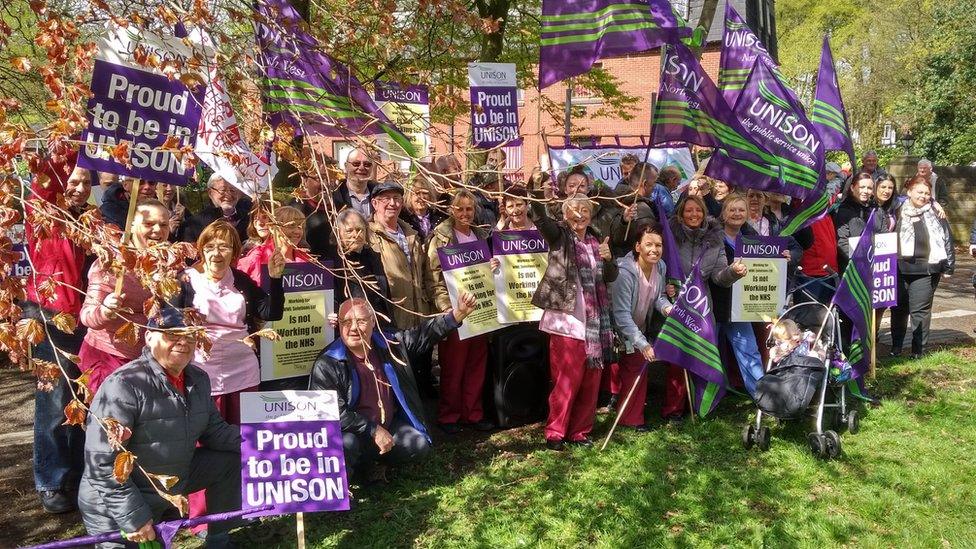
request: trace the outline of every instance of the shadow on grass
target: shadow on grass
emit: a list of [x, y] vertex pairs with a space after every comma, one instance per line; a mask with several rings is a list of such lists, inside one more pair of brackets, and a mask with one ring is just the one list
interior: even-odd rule
[[[540, 423], [488, 435], [468, 433], [438, 443], [430, 461], [397, 470], [391, 484], [364, 489], [354, 487], [355, 502], [350, 512], [306, 516], [307, 537], [312, 547], [494, 546], [631, 546], [767, 545], [846, 544], [873, 533], [870, 521], [847, 520], [830, 494], [836, 478], [867, 478], [872, 467], [901, 467], [900, 461], [885, 458], [884, 452], [870, 452], [870, 464], [864, 463], [864, 449], [828, 462], [810, 456], [806, 435], [813, 430], [810, 418], [773, 425], [773, 445], [769, 452], [744, 451], [739, 440], [742, 426], [754, 416], [749, 402], [730, 396], [712, 418], [675, 427], [652, 419], [650, 434], [620, 431], [605, 452], [580, 448], [561, 453], [543, 451]], [[968, 347], [939, 352], [915, 362], [903, 358], [883, 362], [868, 388], [883, 399], [906, 404], [936, 402], [949, 390], [968, 387], [966, 363], [976, 357], [976, 352]], [[246, 546], [295, 547], [294, 518], [288, 516], [253, 525], [234, 535]], [[609, 414], [598, 416], [593, 436], [604, 437], [614, 419]], [[805, 509], [817, 514], [815, 526], [800, 527]], [[850, 401], [867, 418], [884, 412], [884, 407], [872, 410]], [[656, 390], [648, 406], [649, 415], [657, 411], [660, 395]]]

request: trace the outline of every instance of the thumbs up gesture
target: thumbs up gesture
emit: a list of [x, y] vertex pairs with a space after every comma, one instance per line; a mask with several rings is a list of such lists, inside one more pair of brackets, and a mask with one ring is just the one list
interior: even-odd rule
[[600, 257], [604, 260], [612, 260], [612, 255], [609, 244], [610, 237], [605, 237], [599, 247], [599, 251]]

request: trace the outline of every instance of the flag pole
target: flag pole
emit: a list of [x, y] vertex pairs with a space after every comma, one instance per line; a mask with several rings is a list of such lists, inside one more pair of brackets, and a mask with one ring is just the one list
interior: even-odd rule
[[299, 511], [296, 515], [296, 529], [297, 545], [297, 549], [305, 549], [305, 536], [304, 513]]
[[[123, 234], [120, 240], [120, 248], [128, 245], [131, 241], [132, 231], [131, 229], [138, 201], [139, 188], [141, 187], [141, 179], [132, 178], [130, 186], [128, 207], [126, 221]], [[122, 269], [116, 281], [114, 292], [118, 296], [122, 291], [126, 269], [123, 263]]]
[[624, 412], [627, 408], [630, 401], [642, 377], [646, 372], [649, 363], [645, 360], [640, 371], [635, 379], [624, 400], [617, 412], [616, 417], [609, 432], [600, 449], [602, 451], [606, 448]]
[[871, 359], [869, 369], [869, 378], [875, 379], [876, 371], [877, 353], [876, 349], [877, 337], [877, 310], [872, 308], [870, 331]]
[[692, 387], [690, 381], [689, 375], [687, 369], [683, 369], [683, 374], [684, 380], [689, 406], [690, 417], [691, 417], [693, 422], [696, 421], [696, 415], [694, 409], [693, 399], [692, 392]]

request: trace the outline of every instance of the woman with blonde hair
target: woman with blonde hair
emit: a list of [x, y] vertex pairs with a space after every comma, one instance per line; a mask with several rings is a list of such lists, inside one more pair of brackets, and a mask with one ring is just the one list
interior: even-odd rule
[[290, 206], [281, 206], [276, 208], [273, 215], [274, 223], [279, 229], [282, 239], [277, 242], [270, 225], [268, 225], [267, 235], [264, 242], [248, 251], [239, 261], [237, 267], [251, 278], [257, 285], [262, 285], [262, 267], [269, 264], [271, 258], [277, 248], [282, 248], [282, 253], [287, 263], [298, 262], [308, 262], [312, 259], [305, 250], [307, 244], [305, 240], [305, 216], [300, 209]]
[[[494, 426], [483, 418], [482, 393], [486, 375], [488, 344], [487, 334], [460, 340], [455, 329], [448, 337], [439, 343], [438, 353], [441, 370], [438, 424], [445, 433], [454, 434], [460, 430], [459, 423], [470, 424], [477, 430], [488, 431]], [[438, 252], [442, 247], [488, 239], [488, 233], [474, 224], [477, 199], [470, 191], [462, 189], [455, 192], [451, 205], [451, 216], [434, 229], [428, 245], [428, 287], [432, 289], [432, 301], [436, 311], [445, 312], [452, 308]]]

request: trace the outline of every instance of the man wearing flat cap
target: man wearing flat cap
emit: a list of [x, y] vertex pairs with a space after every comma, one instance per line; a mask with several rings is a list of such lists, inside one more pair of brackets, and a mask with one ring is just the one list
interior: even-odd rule
[[[130, 542], [139, 543], [155, 539], [154, 523], [178, 517], [176, 508], [159, 494], [139, 467], [154, 475], [169, 475], [179, 479], [168, 493], [185, 495], [206, 488], [208, 512], [219, 513], [240, 509], [241, 488], [239, 428], [225, 423], [213, 404], [209, 377], [200, 367], [190, 364], [197, 341], [197, 331], [187, 324], [182, 311], [165, 305], [159, 316], [150, 320], [145, 337], [146, 346], [141, 355], [106, 378], [95, 395], [88, 414], [85, 450], [85, 467], [79, 491], [79, 506], [86, 529], [91, 535], [122, 531]], [[219, 522], [210, 524], [206, 547], [231, 547], [227, 531], [232, 524]], [[135, 455], [137, 466], [126, 479], [117, 479], [114, 473], [114, 461], [122, 449]], [[122, 543], [103, 543], [99, 547], [124, 547]], [[103, 428], [117, 423], [118, 429]]]

